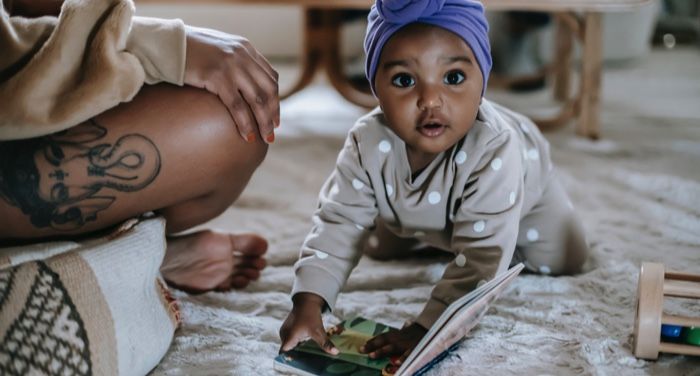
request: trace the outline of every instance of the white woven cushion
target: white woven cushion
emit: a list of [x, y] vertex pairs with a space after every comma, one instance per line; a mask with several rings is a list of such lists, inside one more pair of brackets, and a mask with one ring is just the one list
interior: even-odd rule
[[85, 374], [108, 375], [142, 375], [154, 368], [168, 349], [178, 324], [177, 306], [160, 279], [159, 270], [165, 251], [164, 221], [161, 217], [140, 221], [132, 220], [110, 235], [81, 242], [55, 242], [19, 247], [0, 249], [0, 374]]

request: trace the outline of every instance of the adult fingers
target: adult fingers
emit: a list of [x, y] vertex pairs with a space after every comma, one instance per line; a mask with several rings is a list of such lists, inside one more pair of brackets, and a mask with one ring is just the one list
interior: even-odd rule
[[274, 123], [275, 111], [278, 111], [279, 103], [277, 84], [271, 78], [257, 63], [253, 63], [256, 67], [245, 72], [240, 72], [241, 79], [238, 81], [239, 91], [247, 103], [255, 119], [259, 133], [264, 140], [269, 143], [274, 142]]
[[256, 59], [259, 63], [261, 67], [265, 70], [272, 79], [275, 84], [275, 89], [277, 94], [275, 102], [273, 104], [273, 124], [275, 128], [280, 126], [280, 112], [279, 89], [279, 74], [272, 66], [266, 58], [256, 50], [257, 57]]
[[248, 104], [239, 91], [234, 91], [219, 93], [220, 97], [227, 108], [241, 136], [245, 140], [250, 143], [254, 141], [256, 132], [255, 120]]

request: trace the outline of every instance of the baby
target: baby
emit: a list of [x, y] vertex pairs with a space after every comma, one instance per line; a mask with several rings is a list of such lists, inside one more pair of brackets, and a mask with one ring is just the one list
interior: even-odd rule
[[293, 288], [293, 309], [280, 330], [283, 352], [310, 337], [331, 355], [338, 352], [325, 334], [321, 317], [323, 309], [333, 309], [338, 295], [362, 254], [382, 259], [410, 256], [417, 243], [455, 255], [417, 318], [400, 330], [376, 336], [361, 349], [371, 357], [397, 356], [399, 365], [450, 303], [507, 269], [511, 263], [523, 262], [530, 271], [545, 274], [568, 274], [580, 271], [588, 252], [580, 222], [553, 170], [547, 141], [529, 119], [483, 98], [491, 65], [488, 28], [481, 3], [470, 0], [378, 0], [371, 9], [365, 42], [366, 74], [380, 107], [359, 119], [349, 133], [334, 170], [322, 188], [311, 231], [303, 245], [300, 259], [295, 266], [296, 277]]

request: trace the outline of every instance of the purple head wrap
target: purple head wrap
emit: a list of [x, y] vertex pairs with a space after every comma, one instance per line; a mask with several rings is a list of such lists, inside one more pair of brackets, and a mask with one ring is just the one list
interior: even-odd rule
[[452, 32], [459, 36], [466, 42], [473, 52], [483, 76], [482, 96], [483, 96], [492, 64], [488, 35], [488, 26], [484, 13], [484, 8], [480, 2], [473, 0], [376, 0], [369, 13], [367, 30], [364, 43], [364, 47], [366, 55], [366, 75], [372, 90], [376, 95], [374, 81], [382, 49], [391, 36], [404, 26], [416, 22], [434, 25]]

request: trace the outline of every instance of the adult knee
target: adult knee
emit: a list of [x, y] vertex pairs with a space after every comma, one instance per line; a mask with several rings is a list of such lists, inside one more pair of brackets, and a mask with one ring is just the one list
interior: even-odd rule
[[216, 163], [211, 167], [211, 177], [213, 181], [212, 194], [219, 201], [223, 211], [237, 199], [247, 185], [251, 177], [263, 162], [267, 154], [268, 146], [259, 136], [252, 142], [245, 141], [240, 135], [235, 123], [226, 109], [221, 102], [209, 103], [215, 113], [214, 117], [216, 121], [211, 125], [212, 138], [209, 152], [214, 154]]
[[180, 124], [174, 126], [172, 132], [178, 132], [172, 147], [178, 149], [186, 159], [186, 164], [195, 171], [191, 175], [198, 185], [196, 195], [192, 198], [193, 202], [202, 203], [200, 210], [206, 212], [207, 216], [215, 216], [223, 212], [240, 196], [253, 174], [261, 164], [266, 156], [268, 145], [261, 140], [259, 136], [252, 142], [248, 142], [242, 138], [235, 122], [225, 106], [217, 96], [201, 89], [183, 88], [179, 90], [171, 90], [179, 105], [186, 103], [188, 110], [182, 114]]

